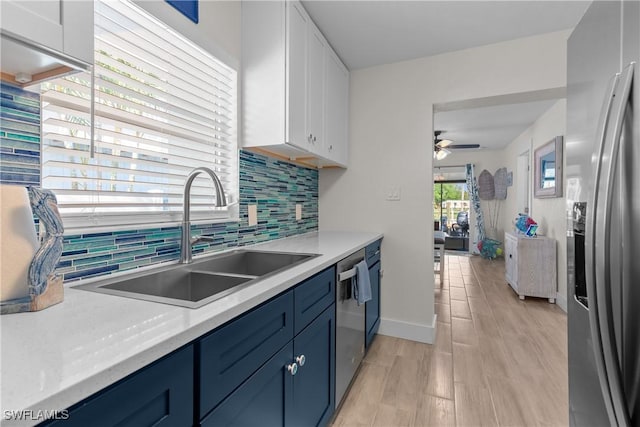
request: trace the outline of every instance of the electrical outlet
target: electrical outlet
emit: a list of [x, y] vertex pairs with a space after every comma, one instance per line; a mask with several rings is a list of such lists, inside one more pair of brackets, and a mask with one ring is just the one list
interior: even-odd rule
[[389, 186], [391, 187], [387, 187], [386, 196], [386, 200], [389, 201], [400, 201], [401, 199], [401, 188], [398, 186]]
[[249, 226], [253, 226], [257, 225], [257, 205], [248, 205], [248, 224]]
[[296, 220], [298, 220], [298, 221], [302, 219], [302, 205], [300, 204], [296, 204], [296, 210], [295, 212]]

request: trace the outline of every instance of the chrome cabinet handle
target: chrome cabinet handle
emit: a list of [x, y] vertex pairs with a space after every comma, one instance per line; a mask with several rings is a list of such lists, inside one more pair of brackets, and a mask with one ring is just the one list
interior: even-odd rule
[[329, 151], [332, 151], [333, 147], [331, 144], [329, 147]]
[[620, 91], [616, 90], [612, 104], [610, 116], [614, 125], [607, 130], [604, 147], [602, 152], [603, 158], [599, 161], [601, 169], [597, 186], [599, 204], [594, 206], [594, 237], [595, 285], [596, 295], [599, 305], [599, 309], [597, 313], [600, 326], [605, 371], [612, 398], [614, 417], [609, 419], [617, 425], [622, 426], [630, 425], [629, 413], [623, 389], [614, 326], [612, 321], [613, 316], [611, 288], [608, 284], [611, 276], [610, 262], [611, 256], [609, 250], [612, 220], [614, 181], [620, 150], [622, 131], [633, 79], [635, 63], [631, 63], [623, 72], [619, 79], [619, 87]]
[[298, 365], [295, 363], [294, 363], [287, 365], [287, 371], [292, 375], [290, 376], [295, 376], [298, 370]]
[[304, 366], [304, 365], [306, 361], [305, 355], [302, 354], [302, 355], [296, 357], [295, 360], [300, 367]]
[[313, 136], [313, 141], [315, 144], [316, 140], [316, 136]]

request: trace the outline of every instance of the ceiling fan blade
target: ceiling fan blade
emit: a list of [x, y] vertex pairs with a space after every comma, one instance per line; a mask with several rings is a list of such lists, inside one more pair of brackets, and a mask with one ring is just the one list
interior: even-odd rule
[[453, 145], [448, 145], [448, 147], [446, 148], [453, 149], [468, 149], [479, 148], [480, 146], [480, 144], [451, 144]]
[[437, 139], [436, 142], [436, 146], [437, 146], [441, 148], [450, 147], [453, 142], [453, 141], [446, 139], [441, 140]]

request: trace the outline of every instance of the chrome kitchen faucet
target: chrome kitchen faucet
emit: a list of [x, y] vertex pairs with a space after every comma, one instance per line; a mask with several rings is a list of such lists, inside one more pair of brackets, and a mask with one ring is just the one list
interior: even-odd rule
[[214, 238], [206, 236], [199, 236], [191, 237], [190, 226], [190, 194], [192, 184], [197, 175], [203, 172], [209, 175], [213, 181], [216, 193], [216, 207], [223, 207], [227, 205], [223, 187], [219, 179], [213, 170], [205, 167], [199, 167], [192, 170], [188, 176], [185, 183], [183, 195], [183, 217], [181, 239], [181, 252], [180, 263], [187, 264], [192, 262], [192, 245], [203, 241], [212, 242]]

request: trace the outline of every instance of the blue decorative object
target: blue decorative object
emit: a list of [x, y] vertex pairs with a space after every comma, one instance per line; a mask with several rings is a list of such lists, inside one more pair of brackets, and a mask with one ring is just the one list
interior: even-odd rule
[[501, 243], [500, 241], [488, 238], [485, 238], [478, 243], [478, 248], [482, 257], [488, 259], [494, 259], [497, 257], [499, 248]]
[[48, 278], [55, 268], [62, 253], [63, 247], [63, 223], [57, 205], [57, 199], [52, 191], [34, 187], [28, 187], [28, 193], [33, 212], [40, 219], [41, 223], [45, 228], [45, 233], [40, 246], [34, 257], [28, 272], [29, 286], [29, 291], [30, 295], [40, 295], [46, 290]]
[[527, 215], [525, 214], [519, 214], [518, 218], [516, 218], [515, 223], [515, 227], [517, 232], [525, 235], [529, 237], [535, 237], [536, 233], [538, 227], [537, 222]]
[[466, 181], [472, 206], [476, 214], [476, 225], [477, 241], [480, 242], [485, 239], [484, 218], [480, 202], [477, 181], [474, 175], [474, 168], [473, 164], [466, 164]]
[[197, 24], [199, 21], [199, 9], [198, 0], [166, 0], [167, 4], [168, 3], [192, 21]]

